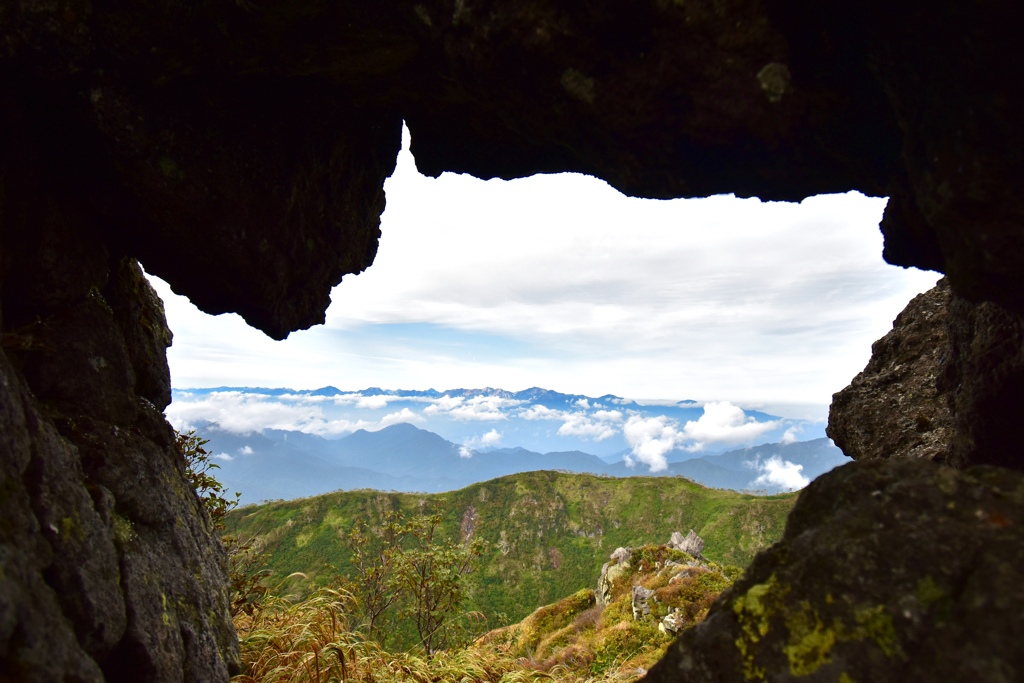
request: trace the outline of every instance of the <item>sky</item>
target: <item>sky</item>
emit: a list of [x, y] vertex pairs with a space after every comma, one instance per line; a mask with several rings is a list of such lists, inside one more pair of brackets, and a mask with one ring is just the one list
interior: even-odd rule
[[507, 182], [446, 173], [434, 180], [417, 173], [406, 133], [396, 172], [385, 183], [387, 202], [377, 260], [364, 274], [347, 276], [333, 291], [326, 324], [276, 342], [248, 326], [236, 315], [207, 316], [157, 278], [150, 278], [163, 299], [175, 341], [168, 354], [174, 388], [253, 386], [311, 389], [331, 385], [348, 390], [500, 387], [514, 392], [534, 386], [590, 396], [612, 394], [641, 401], [680, 400], [723, 401], [793, 418], [824, 419], [832, 394], [846, 386], [868, 361], [871, 343], [891, 329], [892, 320], [913, 296], [933, 286], [939, 274], [885, 265], [878, 226], [886, 199], [852, 194], [811, 197], [798, 204], [721, 196], [686, 200], [649, 200], [625, 197], [599, 179], [575, 174], [541, 175]]

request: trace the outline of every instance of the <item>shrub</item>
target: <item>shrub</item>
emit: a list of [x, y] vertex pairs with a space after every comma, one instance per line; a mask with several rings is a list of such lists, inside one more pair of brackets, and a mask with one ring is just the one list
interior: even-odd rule
[[237, 506], [240, 493], [236, 492], [233, 499], [225, 496], [226, 488], [213, 476], [212, 471], [220, 468], [212, 459], [212, 454], [204, 447], [209, 441], [198, 436], [193, 429], [185, 433], [176, 432], [175, 445], [185, 462], [185, 477], [195, 491], [208, 515], [215, 531], [222, 532], [224, 528], [224, 518], [230, 510]]

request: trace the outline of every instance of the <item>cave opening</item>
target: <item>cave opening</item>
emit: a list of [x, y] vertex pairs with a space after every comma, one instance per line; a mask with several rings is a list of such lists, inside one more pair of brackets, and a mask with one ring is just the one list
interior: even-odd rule
[[353, 390], [364, 388], [546, 387], [595, 396], [609, 393], [641, 399], [729, 400], [795, 418], [824, 422], [831, 397], [865, 366], [872, 342], [888, 331], [895, 316], [913, 296], [933, 286], [938, 274], [892, 266], [881, 260], [882, 238], [877, 227], [887, 200], [854, 193], [814, 196], [800, 203], [768, 202], [725, 195], [698, 199], [655, 200], [626, 197], [601, 180], [578, 174], [545, 174], [509, 181], [446, 173], [431, 179], [416, 171], [407, 128], [396, 170], [385, 183], [388, 205], [382, 217], [382, 238], [374, 266], [334, 287], [325, 325], [292, 333], [286, 341], [274, 342], [233, 314], [208, 316], [154, 277], [176, 339], [168, 354], [175, 388], [265, 386], [314, 389], [330, 384]]

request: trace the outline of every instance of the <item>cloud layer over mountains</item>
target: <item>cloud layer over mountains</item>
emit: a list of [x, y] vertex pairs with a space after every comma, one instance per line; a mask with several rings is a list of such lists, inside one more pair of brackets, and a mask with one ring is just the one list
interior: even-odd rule
[[174, 390], [174, 401], [166, 412], [171, 423], [182, 430], [198, 423], [215, 423], [220, 430], [240, 435], [270, 429], [294, 431], [334, 439], [360, 430], [375, 431], [400, 423], [416, 424], [468, 449], [466, 453], [509, 445], [523, 446], [540, 452], [582, 450], [609, 459], [624, 458], [628, 464], [653, 472], [665, 471], [669, 462], [734, 447], [790, 440], [798, 431], [808, 439], [823, 436], [823, 424], [782, 418], [747, 410], [726, 401], [701, 404], [689, 400], [669, 405], [644, 405], [610, 395], [597, 398], [562, 394], [537, 388], [515, 393], [495, 389], [434, 391], [385, 391], [378, 389], [345, 392], [331, 387], [313, 391], [241, 388]]
[[[620, 477], [643, 475], [683, 476], [710, 487], [773, 493], [800, 488], [822, 473], [849, 460], [826, 438], [788, 444], [768, 444], [668, 463], [658, 472], [648, 472], [643, 466], [622, 461], [608, 462], [582, 451], [566, 451], [542, 453], [518, 447], [477, 450], [445, 440], [438, 435], [409, 424], [393, 425], [374, 432], [360, 430], [334, 441], [301, 432], [271, 429], [239, 435], [205, 422], [199, 427], [221, 469], [216, 476], [231, 490], [241, 492], [244, 502], [302, 497], [343, 489], [371, 488], [398, 491], [443, 492], [514, 473], [536, 470], [557, 470]], [[495, 432], [486, 432], [484, 442]]]

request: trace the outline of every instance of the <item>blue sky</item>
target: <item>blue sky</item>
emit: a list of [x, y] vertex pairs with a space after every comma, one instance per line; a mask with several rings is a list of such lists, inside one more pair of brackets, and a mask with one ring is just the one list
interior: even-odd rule
[[595, 397], [609, 393], [636, 399], [726, 401], [788, 417], [823, 419], [832, 393], [844, 387], [869, 359], [871, 343], [890, 329], [892, 320], [912, 296], [933, 286], [938, 274], [890, 267], [881, 260], [882, 239], [877, 227], [886, 200], [854, 194], [812, 197], [797, 205], [721, 196], [694, 200], [655, 201], [624, 197], [598, 179], [566, 174], [505, 181], [446, 174], [434, 180], [417, 174], [412, 156], [403, 149], [396, 172], [386, 183], [387, 209], [382, 220], [383, 237], [375, 264], [360, 276], [349, 276], [334, 290], [326, 324], [277, 343], [245, 325], [237, 315], [206, 316], [154, 277], [176, 339], [168, 354], [174, 387], [259, 386], [419, 389], [493, 386], [515, 391], [536, 386]]

